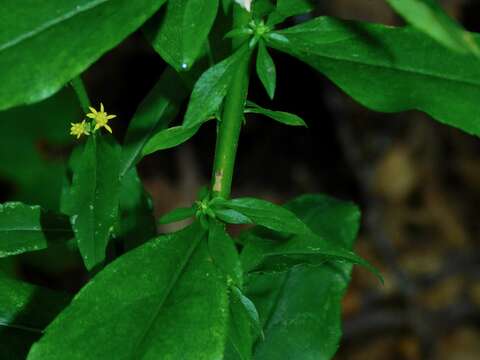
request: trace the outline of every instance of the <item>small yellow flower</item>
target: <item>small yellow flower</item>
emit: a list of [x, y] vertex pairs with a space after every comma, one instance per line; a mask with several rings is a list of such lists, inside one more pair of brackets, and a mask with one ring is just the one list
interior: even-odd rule
[[112, 128], [108, 125], [108, 121], [116, 117], [116, 115], [108, 115], [104, 110], [104, 106], [101, 102], [100, 107], [100, 111], [95, 110], [93, 107], [89, 107], [89, 108], [91, 112], [85, 115], [88, 117], [94, 120], [96, 124], [95, 123], [94, 131], [96, 131], [101, 128], [104, 127], [108, 132], [112, 133]]
[[77, 137], [78, 140], [82, 135], [90, 135], [89, 128], [89, 123], [88, 125], [84, 119], [82, 122], [78, 123], [71, 123], [71, 129], [70, 134]]

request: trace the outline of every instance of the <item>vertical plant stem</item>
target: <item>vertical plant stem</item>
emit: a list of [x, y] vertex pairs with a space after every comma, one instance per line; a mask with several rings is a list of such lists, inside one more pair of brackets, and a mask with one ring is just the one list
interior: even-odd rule
[[[241, 128], [244, 118], [243, 114], [244, 106], [248, 92], [251, 51], [249, 51], [247, 56], [241, 62], [234, 76], [231, 87], [225, 101], [224, 108], [221, 121], [217, 129], [217, 140], [214, 163], [212, 182], [212, 186], [213, 196], [226, 198], [230, 197], [236, 155]], [[250, 20], [250, 14], [238, 6], [235, 6], [234, 21], [236, 27], [240, 27], [246, 25]], [[241, 45], [234, 42], [234, 47]]]
[[90, 102], [87, 91], [81, 78], [80, 75], [71, 80], [71, 84], [76, 93], [80, 103], [82, 109], [86, 114], [89, 110]]

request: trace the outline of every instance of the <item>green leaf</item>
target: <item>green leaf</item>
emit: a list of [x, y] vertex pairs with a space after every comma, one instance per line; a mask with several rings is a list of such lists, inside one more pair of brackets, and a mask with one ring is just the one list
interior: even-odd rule
[[282, 22], [289, 17], [300, 15], [307, 13], [313, 10], [314, 8], [309, 0], [278, 0], [275, 10], [271, 13], [267, 21], [267, 25], [272, 26], [278, 24]]
[[310, 234], [311, 232], [309, 228], [289, 210], [283, 207], [264, 200], [252, 198], [223, 199], [219, 198], [216, 198], [210, 203], [214, 211], [225, 209], [232, 209], [242, 214], [254, 223], [265, 227], [275, 231], [300, 234]]
[[195, 214], [195, 210], [191, 207], [184, 207], [182, 208], [177, 208], [166, 214], [162, 216], [159, 220], [159, 224], [167, 224], [176, 222], [184, 220], [193, 217]]
[[193, 128], [200, 125], [216, 114], [219, 109], [231, 83], [236, 70], [242, 60], [246, 58], [249, 50], [247, 46], [243, 46], [232, 55], [209, 69], [203, 73], [196, 83], [193, 90], [187, 110], [183, 124], [184, 128]]
[[[344, 262], [333, 260], [325, 264], [313, 267], [296, 267], [286, 273], [275, 273], [251, 276], [248, 281], [246, 295], [255, 303], [264, 329], [265, 339], [257, 342], [254, 351], [254, 360], [313, 359], [331, 359], [336, 352], [341, 335], [341, 300], [350, 279], [351, 265]], [[351, 250], [359, 225], [359, 212], [357, 206], [320, 195], [305, 195], [285, 205], [309, 226], [319, 236], [325, 239], [332, 245], [339, 245]]]
[[240, 212], [232, 209], [225, 209], [219, 208], [214, 210], [214, 213], [217, 218], [229, 224], [252, 224], [255, 222], [254, 221]]
[[238, 298], [232, 294], [230, 290], [230, 312], [229, 323], [228, 338], [223, 360], [252, 360], [252, 350], [255, 337], [253, 335], [250, 319], [245, 310], [244, 306]]
[[56, 244], [61, 244], [73, 238], [73, 234], [69, 220], [66, 216], [44, 211], [38, 206], [31, 206], [20, 203], [6, 203], [0, 205], [0, 258], [32, 251], [41, 250]]
[[269, 45], [299, 58], [327, 76], [342, 89], [360, 103], [376, 111], [395, 112], [417, 109], [426, 112], [439, 121], [459, 128], [471, 134], [480, 135], [480, 108], [477, 103], [480, 96], [480, 68], [475, 57], [452, 52], [423, 34], [410, 28], [398, 28], [381, 25], [338, 20], [326, 17], [320, 17], [297, 26], [268, 35]]
[[184, 71], [190, 68], [201, 53], [202, 48], [206, 46], [207, 38], [216, 16], [218, 7], [218, 0], [177, 0], [168, 2], [166, 12], [162, 20], [158, 29], [148, 28], [147, 32], [156, 51], [173, 67], [178, 71]]
[[144, 243], [157, 235], [156, 222], [154, 217], [152, 201], [148, 193], [146, 192], [135, 168], [131, 168], [121, 180], [119, 206], [119, 231], [116, 235], [124, 244], [125, 249], [129, 250], [138, 246]]
[[259, 44], [257, 57], [256, 64], [256, 70], [257, 74], [269, 96], [272, 100], [274, 98], [276, 83], [276, 72], [275, 65], [265, 45], [264, 41], [260, 41]]
[[104, 261], [105, 257], [105, 250], [117, 219], [118, 212], [120, 184], [119, 179], [120, 147], [108, 135], [104, 136], [96, 134], [89, 137], [81, 157], [74, 171], [73, 182], [68, 202], [69, 213], [81, 255], [88, 270], [92, 269]]
[[175, 71], [171, 68], [167, 68], [157, 83], [140, 105], [129, 125], [123, 146], [120, 176], [123, 177], [141, 158], [143, 148], [154, 134], [166, 128], [171, 121], [175, 118], [179, 111], [180, 105], [184, 99], [188, 97], [188, 91]]
[[209, 360], [222, 358], [226, 336], [228, 316], [228, 295], [225, 281], [209, 257], [205, 234], [197, 222], [179, 232], [159, 237], [117, 259], [98, 274], [80, 291], [67, 309], [59, 315], [47, 329], [42, 339], [32, 347], [28, 359], [64, 359], [67, 353], [71, 359], [109, 359], [114, 354], [121, 354], [122, 359], [188, 359]]
[[430, 36], [438, 42], [452, 50], [464, 53], [471, 52], [480, 57], [480, 49], [475, 39], [472, 34], [466, 31], [455, 21], [447, 15], [438, 3], [434, 0], [387, 0], [391, 7], [403, 17], [408, 22], [419, 30]]
[[210, 222], [209, 228], [208, 241], [209, 251], [214, 262], [226, 277], [228, 282], [230, 282], [237, 286], [243, 286], [243, 273], [238, 252], [236, 248], [233, 240], [227, 232], [226, 233], [225, 225], [217, 221], [214, 220]]
[[200, 125], [192, 127], [182, 126], [175, 126], [159, 132], [152, 136], [145, 145], [142, 150], [142, 156], [145, 156], [161, 150], [164, 150], [175, 147], [187, 141], [197, 133], [200, 128]]
[[248, 297], [243, 294], [239, 288], [233, 286], [232, 291], [233, 296], [239, 301], [250, 323], [257, 333], [257, 335], [261, 335], [261, 338], [264, 339], [264, 335], [259, 316], [258, 312], [254, 304]]
[[96, 0], [81, 0], [75, 1], [53, 0], [42, 2], [41, 6], [33, 0], [20, 4], [15, 0], [4, 0], [0, 17], [0, 69], [9, 69], [0, 73], [0, 110], [22, 104], [35, 102], [51, 96], [70, 80], [82, 72], [103, 54], [118, 44], [158, 10], [165, 0], [118, 0], [114, 1]]
[[71, 122], [77, 122], [83, 115], [74, 92], [71, 88], [67, 87], [52, 97], [42, 102], [28, 106], [14, 108], [0, 112], [0, 177], [3, 182], [12, 182], [13, 191], [9, 198], [11, 200], [40, 205], [44, 208], [57, 211], [59, 207], [59, 198], [66, 168], [64, 163], [58, 155], [64, 153], [64, 148], [70, 145], [73, 139], [69, 134], [69, 127]]
[[253, 0], [252, 3], [252, 11], [254, 19], [260, 20], [267, 15], [273, 11], [275, 7], [272, 2], [272, 0]]
[[31, 346], [40, 336], [42, 331], [69, 302], [69, 297], [65, 294], [53, 291], [40, 287], [32, 285], [7, 277], [0, 272], [0, 308], [0, 358], [5, 359], [20, 359], [25, 358]]
[[252, 102], [248, 101], [245, 109], [245, 113], [251, 113], [260, 114], [268, 117], [283, 124], [293, 126], [302, 126], [307, 127], [306, 123], [298, 116], [290, 113], [279, 111], [275, 111], [263, 108], [256, 104]]

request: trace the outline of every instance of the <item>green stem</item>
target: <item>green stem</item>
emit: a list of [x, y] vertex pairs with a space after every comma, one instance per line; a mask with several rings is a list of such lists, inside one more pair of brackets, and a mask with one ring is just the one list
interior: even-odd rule
[[[212, 182], [212, 186], [213, 196], [226, 198], [230, 197], [236, 155], [241, 128], [244, 119], [243, 115], [244, 107], [248, 92], [251, 51], [249, 51], [247, 56], [241, 62], [234, 76], [229, 92], [226, 97], [221, 121], [217, 130], [217, 140], [214, 163]], [[247, 24], [250, 20], [250, 14], [237, 6], [235, 8], [234, 21], [236, 28]], [[235, 47], [240, 45], [234, 42]]]
[[77, 95], [78, 98], [82, 109], [85, 113], [89, 112], [90, 101], [86, 89], [82, 80], [80, 76], [77, 76], [70, 82]]

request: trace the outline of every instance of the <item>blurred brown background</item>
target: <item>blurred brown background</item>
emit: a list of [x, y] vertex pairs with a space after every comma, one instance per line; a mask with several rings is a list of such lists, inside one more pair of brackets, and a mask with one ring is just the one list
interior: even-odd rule
[[[355, 269], [352, 285], [344, 301], [344, 339], [336, 360], [399, 360], [403, 359], [480, 360], [480, 227], [478, 216], [480, 202], [480, 140], [438, 123], [421, 113], [383, 114], [372, 112], [354, 103], [323, 77], [299, 62], [285, 55], [274, 53], [278, 74], [277, 94], [273, 104], [268, 100], [257, 79], [252, 81], [251, 98], [261, 105], [298, 114], [307, 122], [309, 129], [288, 128], [263, 118], [250, 117], [241, 137], [233, 196], [249, 195], [266, 198], [281, 203], [305, 192], [321, 192], [358, 203], [363, 213], [363, 223], [356, 250], [381, 269], [386, 281], [383, 287], [367, 271]], [[88, 71], [85, 78], [94, 103], [103, 101], [108, 111], [119, 115], [114, 125], [120, 141], [136, 107], [158, 78], [166, 65], [149, 47], [140, 33], [136, 33], [116, 49], [107, 54]], [[140, 174], [153, 199], [157, 215], [181, 205], [191, 204], [199, 187], [209, 182], [215, 139], [215, 127], [208, 123], [192, 141], [175, 149], [151, 156], [140, 163]], [[61, 265], [45, 267], [45, 259], [35, 254], [0, 263], [3, 268], [38, 283], [65, 290], [76, 290], [85, 278], [76, 256], [60, 255], [64, 261]], [[327, 14], [349, 19], [365, 20], [398, 25], [403, 22], [380, 0], [352, 0], [318, 1], [315, 15]], [[447, 0], [442, 2], [450, 14], [460, 20], [469, 30], [480, 31], [480, 1]], [[70, 147], [53, 148], [40, 139], [35, 145], [45, 161], [66, 161]], [[0, 199], [4, 201], [17, 199], [15, 181], [0, 175]]]

